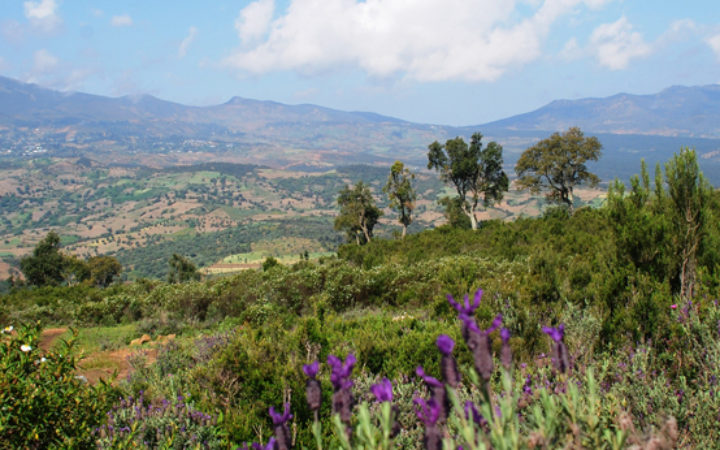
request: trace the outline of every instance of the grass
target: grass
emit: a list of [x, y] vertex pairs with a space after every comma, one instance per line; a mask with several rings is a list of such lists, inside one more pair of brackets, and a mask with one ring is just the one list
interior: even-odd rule
[[[76, 343], [77, 348], [84, 353], [92, 353], [109, 349], [116, 349], [127, 345], [131, 339], [138, 337], [138, 333], [135, 324], [128, 324], [109, 327], [93, 327], [80, 329]], [[60, 337], [67, 340], [73, 334], [69, 330]]]

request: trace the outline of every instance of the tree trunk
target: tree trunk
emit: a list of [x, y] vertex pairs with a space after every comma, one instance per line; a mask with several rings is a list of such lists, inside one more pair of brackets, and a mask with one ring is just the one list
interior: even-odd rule
[[569, 208], [569, 214], [572, 216], [574, 212], [574, 198], [573, 191], [572, 187], [569, 187], [567, 193], [567, 201]]
[[406, 235], [407, 229], [407, 225], [403, 224], [402, 230], [402, 234], [401, 238], [404, 239]]
[[471, 222], [471, 226], [472, 230], [476, 230], [477, 228], [477, 220], [475, 216], [475, 208], [473, 205], [469, 211], [467, 205], [463, 205], [462, 209], [469, 218]]

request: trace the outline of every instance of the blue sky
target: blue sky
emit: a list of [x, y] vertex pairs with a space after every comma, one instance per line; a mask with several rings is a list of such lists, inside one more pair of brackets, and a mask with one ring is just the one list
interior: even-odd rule
[[706, 85], [720, 82], [720, 6], [716, 0], [655, 1], [649, 0], [347, 0], [165, 1], [4, 0], [0, 15], [0, 75], [57, 89], [113, 96], [147, 94], [190, 105], [221, 104], [234, 95], [293, 104], [310, 103], [345, 110], [371, 111], [418, 122], [457, 125], [478, 124], [533, 110], [557, 98], [601, 97], [621, 92], [649, 94], [672, 85]]

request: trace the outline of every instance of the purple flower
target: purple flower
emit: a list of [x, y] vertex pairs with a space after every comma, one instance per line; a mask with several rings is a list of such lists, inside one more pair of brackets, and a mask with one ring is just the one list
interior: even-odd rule
[[378, 403], [387, 402], [391, 402], [393, 398], [392, 387], [392, 383], [387, 378], [383, 378], [383, 379], [380, 383], [373, 385], [370, 389], [372, 393], [376, 399]]
[[437, 379], [433, 377], [426, 374], [422, 366], [418, 366], [416, 369], [416, 375], [424, 380], [428, 387], [443, 387], [443, 384]]
[[503, 365], [506, 370], [510, 370], [512, 362], [512, 353], [511, 348], [509, 343], [510, 337], [510, 331], [506, 328], [501, 328], [500, 334], [502, 341], [501, 357], [501, 361]]
[[440, 406], [432, 399], [425, 401], [425, 399], [418, 397], [413, 400], [413, 402], [416, 406], [416, 415], [426, 426], [435, 425], [438, 420], [440, 412]]
[[460, 381], [460, 374], [457, 368], [456, 362], [452, 355], [452, 351], [454, 347], [455, 343], [452, 338], [446, 335], [439, 335], [436, 342], [438, 348], [442, 354], [440, 366], [442, 375], [445, 382], [455, 389]]
[[442, 334], [437, 337], [436, 344], [440, 352], [444, 355], [450, 355], [452, 352], [455, 344], [454, 340], [447, 335]]
[[555, 356], [553, 361], [557, 369], [564, 373], [570, 368], [568, 352], [566, 345], [563, 341], [564, 335], [564, 324], [560, 324], [557, 328], [547, 327], [543, 327], [542, 331], [550, 336], [554, 343]]
[[333, 355], [328, 355], [327, 363], [332, 367], [330, 379], [336, 391], [342, 389], [346, 389], [352, 386], [352, 382], [349, 382], [349, 377], [356, 362], [355, 354], [349, 353], [344, 362], [339, 358]]
[[273, 407], [269, 407], [269, 413], [273, 421], [276, 444], [273, 448], [275, 447], [279, 450], [287, 450], [291, 448], [292, 444], [290, 431], [286, 423], [294, 417], [290, 412], [290, 403], [285, 403], [284, 408], [284, 412], [280, 414], [276, 412]]
[[425, 382], [428, 389], [431, 393], [432, 399], [438, 407], [439, 420], [444, 420], [447, 415], [447, 411], [449, 407], [449, 401], [444, 384], [435, 378], [426, 374], [422, 366], [418, 366], [416, 370], [416, 375], [422, 378]]
[[473, 304], [471, 305], [467, 294], [464, 295], [464, 304], [462, 305], [455, 301], [453, 297], [449, 293], [447, 296], [448, 301], [459, 314], [472, 315], [479, 306], [483, 293], [482, 289], [478, 289], [475, 294]]
[[550, 336], [556, 343], [562, 341], [564, 337], [564, 324], [560, 324], [557, 328], [547, 327], [542, 327], [542, 331]]
[[316, 360], [316, 361], [311, 364], [307, 365], [303, 365], [303, 371], [308, 378], [314, 379], [316, 376], [319, 370], [319, 361]]
[[275, 449], [276, 441], [274, 437], [271, 437], [268, 442], [264, 447], [261, 443], [252, 443], [252, 448], [255, 450], [273, 450]]
[[475, 424], [479, 426], [483, 426], [488, 422], [484, 418], [479, 412], [477, 408], [473, 402], [468, 400], [465, 404], [464, 410], [466, 419], [471, 420], [472, 419]]
[[523, 386], [523, 390], [524, 394], [528, 395], [532, 395], [533, 393], [531, 386], [532, 382], [532, 377], [528, 374], [526, 378], [525, 382]]
[[274, 425], [280, 425], [284, 424], [289, 420], [293, 418], [293, 416], [290, 412], [290, 404], [285, 402], [284, 406], [284, 410], [282, 414], [276, 412], [273, 407], [269, 407], [269, 413], [272, 419]]

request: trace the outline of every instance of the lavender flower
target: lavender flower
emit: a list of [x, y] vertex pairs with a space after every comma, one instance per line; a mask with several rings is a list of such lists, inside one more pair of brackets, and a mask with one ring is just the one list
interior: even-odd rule
[[472, 352], [476, 370], [486, 382], [490, 379], [494, 367], [491, 349], [491, 343], [489, 335], [502, 325], [502, 315], [498, 314], [493, 321], [490, 328], [486, 330], [482, 330], [478, 327], [473, 318], [465, 315], [458, 316], [465, 324], [467, 331], [466, 343]]
[[438, 407], [439, 419], [440, 421], [444, 421], [447, 416], [447, 412], [449, 408], [449, 401], [444, 384], [435, 378], [426, 374], [422, 366], [418, 366], [416, 369], [416, 375], [423, 379], [428, 389], [431, 393], [432, 399]]
[[322, 400], [322, 389], [320, 383], [316, 378], [319, 368], [319, 362], [315, 361], [314, 363], [303, 366], [303, 371], [308, 378], [306, 382], [306, 397], [309, 408], [315, 412], [320, 408]]
[[466, 293], [464, 296], [464, 304], [462, 305], [455, 301], [453, 297], [449, 294], [447, 294], [447, 300], [459, 314], [464, 314], [469, 316], [473, 315], [475, 310], [479, 307], [483, 293], [482, 289], [478, 289], [475, 294], [472, 306], [469, 301], [469, 297]]
[[334, 393], [332, 399], [332, 406], [333, 412], [339, 414], [342, 421], [349, 426], [352, 414], [352, 408], [354, 405], [354, 400], [351, 390], [353, 383], [349, 378], [356, 361], [355, 356], [351, 353], [346, 358], [344, 362], [334, 355], [329, 355], [327, 361], [331, 368], [331, 376], [330, 378], [334, 388]]
[[276, 442], [275, 438], [271, 437], [268, 442], [264, 447], [262, 443], [252, 443], [251, 447], [252, 446], [253, 450], [274, 450], [276, 447]]
[[372, 393], [376, 399], [378, 403], [387, 402], [392, 402], [393, 397], [392, 388], [392, 383], [387, 378], [383, 378], [383, 379], [380, 383], [373, 385], [370, 389]]
[[473, 402], [468, 400], [465, 404], [464, 410], [466, 419], [471, 420], [472, 419], [475, 424], [481, 427], [485, 426], [488, 423], [480, 413], [477, 408]]
[[416, 406], [416, 416], [422, 421], [425, 426], [424, 440], [425, 450], [442, 450], [442, 434], [437, 424], [440, 418], [441, 407], [432, 399], [426, 401], [420, 397], [413, 399]]
[[554, 343], [555, 357], [553, 361], [556, 367], [560, 372], [565, 373], [570, 367], [567, 348], [564, 342], [564, 324], [560, 324], [557, 328], [547, 327], [543, 327], [542, 331], [550, 336]]
[[457, 368], [457, 365], [452, 353], [455, 343], [449, 336], [442, 334], [437, 337], [436, 344], [442, 355], [440, 365], [442, 376], [445, 382], [452, 387], [456, 388], [460, 381], [461, 376]]
[[509, 343], [510, 339], [510, 331], [506, 328], [501, 328], [500, 334], [502, 341], [501, 357], [501, 361], [503, 365], [506, 370], [510, 370], [512, 363], [512, 351]]
[[275, 448], [278, 450], [287, 450], [292, 447], [292, 443], [289, 429], [286, 423], [294, 417], [290, 412], [290, 404], [285, 402], [284, 409], [282, 414], [276, 412], [273, 407], [269, 407], [269, 413], [273, 421], [276, 444]]

